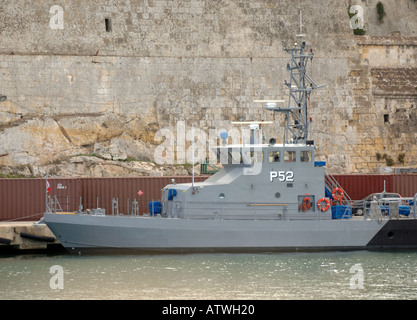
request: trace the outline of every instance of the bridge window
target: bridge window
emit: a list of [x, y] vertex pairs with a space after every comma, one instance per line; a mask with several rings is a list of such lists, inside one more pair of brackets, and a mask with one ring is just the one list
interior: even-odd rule
[[285, 151], [284, 156], [284, 161], [287, 162], [295, 162], [296, 160], [296, 151]]
[[301, 151], [300, 156], [301, 163], [302, 162], [312, 162], [312, 152], [310, 151]]
[[280, 152], [278, 151], [272, 151], [270, 152], [269, 153], [269, 162], [279, 162], [280, 160]]

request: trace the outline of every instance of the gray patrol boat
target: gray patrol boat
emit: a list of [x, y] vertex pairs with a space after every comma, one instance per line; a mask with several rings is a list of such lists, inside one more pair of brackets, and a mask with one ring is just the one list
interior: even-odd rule
[[280, 145], [273, 139], [263, 144], [260, 123], [250, 123], [250, 137], [246, 144], [236, 145], [227, 145], [227, 134], [220, 135], [224, 142], [215, 149], [223, 168], [204, 182], [183, 184], [170, 184], [162, 189], [161, 201], [151, 202], [150, 213], [145, 215], [107, 215], [100, 212], [78, 212], [74, 214], [61, 214], [46, 212], [43, 219], [62, 245], [71, 253], [98, 252], [213, 252], [257, 252], [307, 250], [344, 250], [392, 248], [417, 248], [416, 195], [406, 207], [396, 199], [389, 201], [388, 215], [376, 198], [362, 216], [351, 215], [352, 203], [348, 196], [327, 171], [325, 162], [315, 160], [315, 144], [308, 136], [311, 121], [308, 114], [308, 105], [311, 93], [318, 87], [306, 72], [307, 63], [314, 58], [313, 50], [307, 50], [303, 35], [299, 35], [299, 44], [291, 49], [285, 49], [291, 56], [291, 61], [287, 66], [291, 81], [285, 83], [289, 90], [289, 100], [286, 108], [278, 107], [278, 101], [259, 100], [268, 110], [286, 114], [285, 137]]

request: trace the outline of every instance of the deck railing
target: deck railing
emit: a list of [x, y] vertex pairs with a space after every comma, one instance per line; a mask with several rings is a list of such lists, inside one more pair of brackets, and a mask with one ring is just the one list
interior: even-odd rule
[[342, 204], [344, 205], [351, 206], [352, 204], [352, 200], [350, 197], [343, 188], [333, 176], [325, 167], [325, 187], [329, 189], [330, 193], [331, 192], [336, 188], [341, 188], [339, 189], [343, 190], [343, 195]]

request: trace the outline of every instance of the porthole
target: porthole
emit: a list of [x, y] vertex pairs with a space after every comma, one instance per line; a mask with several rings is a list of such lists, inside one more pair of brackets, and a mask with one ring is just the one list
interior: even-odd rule
[[281, 194], [278, 192], [276, 192], [275, 195], [276, 198], [280, 198]]
[[393, 239], [394, 235], [394, 232], [393, 231], [389, 231], [387, 234], [387, 235], [389, 239]]
[[225, 197], [224, 193], [220, 193], [219, 195], [219, 199], [223, 200]]

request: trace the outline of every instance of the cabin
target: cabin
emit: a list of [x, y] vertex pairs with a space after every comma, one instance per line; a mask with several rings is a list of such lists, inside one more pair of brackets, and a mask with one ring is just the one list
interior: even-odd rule
[[324, 163], [314, 161], [315, 145], [297, 144], [249, 144], [245, 145], [226, 145], [218, 146], [215, 150], [223, 168], [204, 182], [180, 184], [169, 184], [162, 190], [161, 213], [162, 217], [196, 219], [240, 219], [303, 220], [332, 219], [330, 205], [318, 206], [320, 200], [325, 198], [325, 180]]

